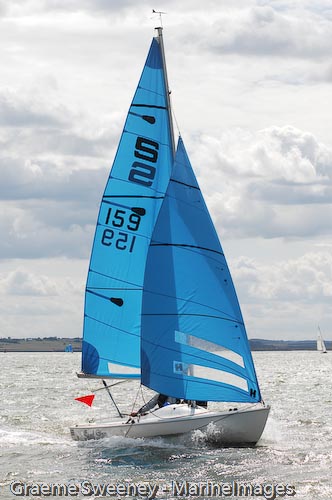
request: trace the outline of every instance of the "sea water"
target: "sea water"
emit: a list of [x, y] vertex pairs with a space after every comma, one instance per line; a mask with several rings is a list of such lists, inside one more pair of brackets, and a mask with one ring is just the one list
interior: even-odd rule
[[[332, 499], [332, 353], [322, 354], [315, 352], [257, 352], [253, 354], [263, 396], [272, 408], [263, 436], [256, 447], [223, 448], [206, 440], [204, 433], [198, 432], [187, 436], [149, 439], [131, 439], [116, 437], [99, 441], [77, 442], [71, 439], [69, 429], [71, 425], [91, 420], [104, 421], [115, 416], [115, 410], [105, 390], [97, 391], [92, 408], [77, 402], [74, 398], [88, 394], [102, 384], [96, 380], [77, 379], [76, 373], [80, 368], [80, 353], [10, 353], [0, 353], [1, 372], [0, 389], [1, 403], [0, 428], [0, 498], [6, 500], [17, 498], [49, 498], [62, 496], [68, 498], [166, 498], [220, 498], [212, 486], [225, 484], [224, 498], [245, 498], [237, 495], [236, 487], [241, 484], [259, 485], [255, 498], [291, 498], [309, 500]], [[138, 387], [137, 382], [127, 382], [113, 387], [112, 392], [123, 413], [132, 411]], [[25, 490], [26, 485], [36, 488], [36, 484], [45, 488]], [[281, 489], [272, 491], [271, 484]], [[58, 489], [50, 489], [50, 485], [58, 485]]]

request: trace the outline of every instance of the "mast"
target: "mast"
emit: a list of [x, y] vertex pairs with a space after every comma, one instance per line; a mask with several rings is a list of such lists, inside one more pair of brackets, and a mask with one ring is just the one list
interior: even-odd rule
[[163, 28], [161, 26], [156, 28], [158, 35], [158, 41], [160, 46], [162, 58], [163, 68], [164, 79], [166, 91], [167, 107], [169, 117], [170, 129], [171, 140], [173, 160], [175, 156], [175, 146], [174, 133], [172, 116], [170, 96], [170, 89], [169, 91], [167, 72], [165, 55], [164, 48], [162, 32]]

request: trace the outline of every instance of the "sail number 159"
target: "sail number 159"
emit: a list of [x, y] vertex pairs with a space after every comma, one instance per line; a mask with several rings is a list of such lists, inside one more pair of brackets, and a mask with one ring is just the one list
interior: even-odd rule
[[[141, 216], [145, 214], [145, 208], [133, 207], [129, 214], [127, 210], [116, 209], [114, 213], [112, 207], [110, 207], [107, 212], [105, 221], [105, 225], [112, 227], [108, 228], [105, 228], [102, 235], [101, 243], [106, 246], [110, 246], [114, 245], [118, 250], [128, 250], [130, 253], [133, 250], [136, 238], [136, 236], [127, 232], [130, 231], [136, 232], [138, 230], [141, 220]], [[125, 231], [117, 230], [122, 227]]]

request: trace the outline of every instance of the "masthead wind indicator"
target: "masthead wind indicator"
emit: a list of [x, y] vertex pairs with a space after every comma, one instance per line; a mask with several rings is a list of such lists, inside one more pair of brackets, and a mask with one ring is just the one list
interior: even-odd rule
[[157, 11], [154, 9], [152, 9], [152, 13], [154, 14], [158, 14], [160, 19], [160, 24], [162, 28], [162, 14], [167, 14], [166, 12], [158, 11]]

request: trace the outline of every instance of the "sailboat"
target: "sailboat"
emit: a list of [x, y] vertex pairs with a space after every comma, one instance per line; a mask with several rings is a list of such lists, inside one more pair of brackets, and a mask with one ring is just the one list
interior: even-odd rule
[[321, 331], [319, 326], [318, 325], [318, 329], [317, 346], [317, 351], [321, 352], [322, 353], [327, 353], [327, 351], [324, 340], [323, 339]]
[[[125, 124], [113, 165], [101, 202], [86, 285], [81, 377], [100, 378], [114, 401], [105, 379], [139, 379], [142, 385], [159, 393], [175, 398], [177, 402], [137, 415], [125, 416], [118, 410], [119, 416], [105, 423], [76, 424], [70, 428], [74, 440], [96, 439], [113, 436], [148, 437], [184, 434], [197, 430], [212, 432], [222, 444], [256, 444], [263, 432], [270, 408], [263, 402], [237, 296], [221, 245], [191, 165], [181, 135], [175, 145], [163, 41], [162, 28], [156, 28], [157, 34], [153, 39]], [[215, 409], [219, 402], [232, 404], [230, 408]]]

